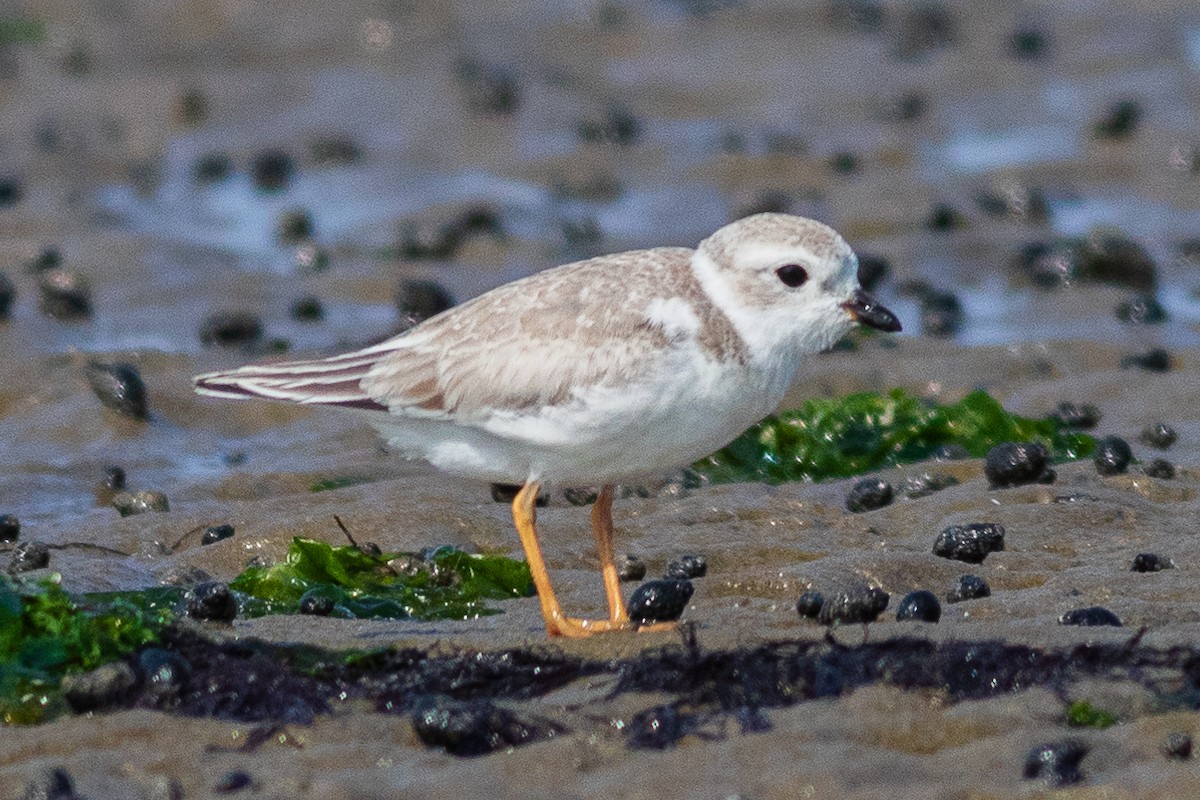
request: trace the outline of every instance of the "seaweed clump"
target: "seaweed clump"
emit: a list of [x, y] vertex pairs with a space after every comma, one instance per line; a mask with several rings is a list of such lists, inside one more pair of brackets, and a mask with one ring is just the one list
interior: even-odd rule
[[1093, 437], [1066, 429], [1056, 418], [1028, 419], [1010, 413], [984, 391], [972, 392], [955, 404], [934, 404], [896, 388], [887, 393], [861, 392], [838, 399], [810, 399], [797, 409], [766, 418], [723, 449], [695, 463], [694, 468], [711, 482], [763, 481], [771, 484], [792, 481], [815, 481], [852, 476], [886, 467], [931, 459], [952, 446], [978, 458], [984, 456], [991, 447], [1004, 442], [1038, 442], [1045, 445], [1054, 461], [1072, 460], [1088, 456], [1096, 448]]

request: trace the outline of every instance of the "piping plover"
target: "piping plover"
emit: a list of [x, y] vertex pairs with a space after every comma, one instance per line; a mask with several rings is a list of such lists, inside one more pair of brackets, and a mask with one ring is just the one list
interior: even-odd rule
[[[452, 473], [490, 481], [523, 485], [512, 504], [514, 521], [528, 559], [549, 634], [575, 636], [632, 627], [620, 590], [613, 555], [611, 508], [614, 483], [670, 471], [718, 449], [775, 409], [794, 379], [803, 357], [831, 346], [857, 322], [885, 331], [900, 331], [900, 321], [859, 287], [856, 256], [838, 233], [815, 220], [767, 212], [730, 223], [692, 249], [667, 247], [608, 255], [561, 266], [504, 285], [430, 319], [383, 343], [325, 359], [253, 366], [195, 377], [196, 392], [226, 398], [255, 397], [351, 409], [366, 416], [396, 450]], [[554, 594], [537, 541], [535, 499], [542, 484], [603, 485], [591, 514], [610, 618], [586, 620], [565, 617]]]

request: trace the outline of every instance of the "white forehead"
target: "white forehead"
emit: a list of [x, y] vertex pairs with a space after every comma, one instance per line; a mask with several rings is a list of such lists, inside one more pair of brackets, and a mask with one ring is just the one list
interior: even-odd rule
[[742, 267], [757, 266], [767, 263], [791, 260], [803, 261], [810, 265], [829, 264], [835, 269], [854, 257], [846, 241], [833, 229], [815, 220], [783, 214], [766, 213], [751, 216], [725, 226], [701, 243], [701, 247], [716, 263]]

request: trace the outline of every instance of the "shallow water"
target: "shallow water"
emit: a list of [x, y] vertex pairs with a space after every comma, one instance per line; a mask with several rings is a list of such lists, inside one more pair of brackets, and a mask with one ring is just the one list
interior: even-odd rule
[[[925, 629], [884, 616], [870, 637], [995, 638], [1041, 646], [1126, 638], [1144, 625], [1154, 647], [1196, 642], [1193, 529], [1200, 464], [1200, 288], [1194, 244], [1200, 224], [1196, 83], [1200, 13], [1193, 3], [948, 4], [952, 34], [905, 35], [918, 5], [886, 2], [878, 30], [855, 28], [830, 3], [600, 3], [571, 6], [532, 1], [495, 11], [347, 3], [272, 6], [43, 3], [45, 41], [0, 45], [0, 174], [20, 177], [22, 200], [0, 210], [0, 268], [18, 287], [11, 318], [0, 330], [0, 512], [19, 515], [24, 537], [53, 544], [51, 564], [71, 590], [137, 588], [196, 567], [227, 581], [252, 558], [279, 559], [294, 534], [341, 543], [332, 515], [388, 550], [445, 544], [518, 554], [508, 511], [481, 486], [390, 457], [357, 418], [272, 405], [201, 400], [190, 392], [190, 375], [291, 352], [320, 354], [387, 336], [401, 323], [391, 298], [400, 277], [435, 278], [461, 300], [520, 276], [589, 254], [695, 242], [745, 210], [769, 204], [830, 222], [862, 253], [886, 256], [893, 270], [878, 292], [906, 324], [905, 334], [812, 359], [789, 400], [898, 386], [944, 400], [984, 387], [1017, 414], [1046, 415], [1062, 400], [1096, 404], [1103, 416], [1098, 433], [1126, 436], [1140, 460], [1165, 455], [1181, 469], [1175, 480], [1098, 476], [1089, 463], [1062, 467], [1055, 486], [989, 491], [977, 460], [888, 471], [894, 483], [922, 469], [953, 472], [960, 486], [859, 516], [843, 510], [848, 481], [778, 487], [724, 486], [617, 501], [618, 548], [641, 554], [655, 574], [686, 551], [706, 554], [710, 567], [686, 613], [709, 648], [823, 634], [795, 617], [798, 593], [873, 581], [898, 597], [916, 587], [942, 594], [968, 570], [990, 580], [993, 597], [944, 608], [943, 622]], [[1194, 794], [1193, 769], [1158, 754], [1167, 732], [1200, 732], [1195, 712], [1157, 713], [1128, 688], [1085, 684], [1070, 690], [1120, 711], [1122, 724], [1101, 732], [1066, 729], [1056, 694], [1044, 689], [958, 704], [882, 686], [770, 713], [771, 733], [688, 739], [661, 754], [625, 750], [619, 724], [662, 698], [624, 698], [588, 716], [570, 696], [537, 700], [546, 715], [572, 706], [574, 734], [468, 763], [418, 746], [408, 721], [345, 708], [251, 756], [204, 750], [246, 734], [246, 725], [133, 712], [65, 720], [0, 736], [0, 777], [17, 788], [46, 763], [68, 764], [87, 797], [150, 795], [155, 778], [178, 777], [189, 796], [204, 796], [226, 769], [249, 768], [265, 791], [282, 796], [458, 796], [485, 786], [528, 796], [1014, 796], [1034, 789], [1019, 779], [1023, 755], [1039, 741], [1081, 735], [1094, 746], [1083, 769], [1099, 790], [1146, 797]], [[1039, 290], [1011, 266], [1024, 243], [1112, 227], [1141, 244], [1154, 259], [1166, 324], [1132, 327], [1113, 313], [1133, 290], [1089, 283]], [[462, 624], [277, 618], [236, 622], [235, 635], [354, 648], [392, 643], [486, 648], [543, 642], [536, 600], [508, 602], [504, 614]], [[602, 609], [585, 513], [556, 496], [542, 515], [549, 558], [568, 607], [592, 615]], [[29, 262], [50, 244], [93, 285], [94, 318], [67, 324], [41, 315]], [[149, 386], [151, 419], [139, 424], [102, 408], [82, 377], [87, 358], [135, 362]], [[473, 235], [452, 259], [411, 261], [396, 255], [405, 230], [425, 231], [480, 205], [493, 210], [505, 235]], [[975, 568], [931, 556], [932, 539], [944, 526], [986, 518], [1009, 528], [1008, 548]], [[107, 463], [125, 467], [131, 488], [166, 491], [172, 511], [120, 519], [95, 488]], [[913, 280], [956, 292], [966, 315], [959, 334], [942, 340], [921, 335]], [[262, 317], [266, 340], [255, 348], [205, 348], [197, 332], [210, 313], [241, 308]], [[485, 114], [469, 105], [478, 88], [460, 78], [462, 59], [507, 71], [520, 93], [514, 114]], [[329, 264], [321, 270], [276, 236], [281, 213], [307, 209]], [[281, 192], [254, 188], [250, 163], [269, 147], [296, 159], [295, 179]], [[1092, 130], [1115, 100], [1137, 100], [1142, 118], [1129, 138], [1098, 141]], [[603, 125], [611, 108], [629, 112], [638, 131], [629, 145], [582, 142], [580, 123]], [[1062, 628], [1057, 615], [1088, 604], [1110, 607], [1127, 625], [1112, 631]], [[565, 644], [566, 650], [597, 657], [675, 641], [660, 634]], [[1135, 442], [1139, 428], [1161, 419], [1178, 429], [1180, 441], [1164, 455]], [[1156, 347], [1169, 350], [1175, 369], [1162, 374], [1120, 367], [1122, 358]], [[1015, 59], [1007, 37], [1020, 25], [1045, 34], [1044, 55]], [[228, 154], [230, 177], [202, 187], [192, 177], [198, 157]], [[317, 164], [322, 137], [350, 141], [362, 155], [351, 163]], [[1138, 551], [1171, 556], [1177, 568], [1144, 576], [1128, 570]], [[311, 293], [326, 307], [323, 322], [292, 320], [290, 304]], [[943, 232], [926, 225], [936, 203], [952, 205], [965, 225]], [[198, 530], [228, 521], [236, 538], [200, 548]], [[1014, 213], [991, 215], [976, 200], [981, 191], [1012, 198]], [[208, 103], [200, 120], [181, 117], [180, 98], [194, 88]], [[329, 492], [307, 491], [316, 480], [353, 476], [369, 481]], [[1045, 221], [1017, 213], [1034, 189], [1046, 199]], [[830, 161], [848, 152], [858, 170], [842, 173]], [[604, 687], [570, 687], [588, 700]]]

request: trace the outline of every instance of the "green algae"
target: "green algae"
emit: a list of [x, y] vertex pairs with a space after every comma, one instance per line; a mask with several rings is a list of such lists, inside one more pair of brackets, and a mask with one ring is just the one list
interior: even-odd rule
[[1088, 727], [1102, 729], [1110, 727], [1119, 721], [1116, 716], [1109, 712], [1095, 707], [1086, 701], [1074, 701], [1067, 708], [1066, 717], [1067, 724], [1071, 727]]
[[933, 404], [897, 388], [885, 394], [871, 392], [854, 394], [842, 398], [808, 400], [799, 408], [766, 418], [722, 450], [695, 463], [694, 470], [715, 483], [751, 481], [778, 483], [789, 481], [813, 481], [857, 475], [877, 469], [930, 459], [942, 447], [957, 446], [973, 457], [983, 457], [991, 447], [1004, 442], [1034, 441], [1044, 443], [1056, 462], [1088, 457], [1096, 446], [1092, 436], [1064, 429], [1054, 418], [1030, 419], [1011, 414], [985, 392], [975, 391], [954, 404]]
[[155, 605], [143, 598], [131, 599], [125, 596], [140, 593], [114, 593], [76, 598], [67, 594], [58, 583], [57, 576], [36, 582], [19, 582], [0, 576], [0, 719], [6, 724], [36, 723], [62, 704], [58, 689], [63, 676], [75, 672], [84, 672], [125, 656], [156, 640], [159, 631], [173, 616], [167, 608]]
[[400, 553], [371, 553], [354, 546], [334, 546], [318, 541], [296, 537], [292, 541], [285, 561], [270, 567], [249, 567], [229, 584], [239, 596], [240, 614], [250, 617], [282, 613], [297, 613], [303, 598], [316, 595], [333, 602], [332, 616], [348, 618], [445, 619], [468, 619], [500, 612], [487, 606], [485, 601], [530, 596], [534, 592], [527, 564], [501, 556], [472, 555], [451, 547], [437, 548], [423, 557]]

